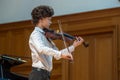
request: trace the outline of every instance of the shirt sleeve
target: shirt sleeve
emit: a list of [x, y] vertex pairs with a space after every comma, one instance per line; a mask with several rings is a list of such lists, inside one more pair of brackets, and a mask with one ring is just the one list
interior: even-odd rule
[[[59, 52], [61, 52], [61, 54], [67, 55], [72, 53], [74, 50], [75, 49], [74, 46], [70, 46], [70, 47], [60, 50]], [[59, 58], [57, 56], [53, 56], [58, 60]], [[68, 49], [69, 49], [69, 50], [68, 51]]]
[[57, 59], [60, 59], [61, 57], [61, 51], [55, 50], [45, 45], [44, 41], [42, 36], [44, 36], [40, 34], [36, 32], [37, 33], [33, 33], [30, 37], [29, 44], [32, 51], [34, 50], [39, 54], [44, 54], [53, 56]]
[[61, 54], [67, 54], [72, 53], [75, 49], [73, 45], [72, 45], [67, 48], [60, 50], [61, 52]]
[[[55, 59], [59, 60], [61, 58], [61, 54], [66, 54], [66, 55], [74, 51], [74, 46], [70, 46], [70, 47], [68, 47], [68, 49], [66, 48], [59, 51], [59, 50], [54, 50], [53, 48], [51, 48], [45, 45], [44, 40], [43, 40], [43, 37], [42, 37], [43, 35], [41, 35], [37, 33], [33, 33], [32, 36], [30, 37], [29, 44], [30, 45], [31, 49], [33, 51], [34, 48], [36, 52], [39, 54], [46, 54], [46, 55], [51, 55], [51, 56], [54, 56]], [[68, 50], [69, 49], [69, 51]], [[70, 51], [70, 52], [69, 52]]]

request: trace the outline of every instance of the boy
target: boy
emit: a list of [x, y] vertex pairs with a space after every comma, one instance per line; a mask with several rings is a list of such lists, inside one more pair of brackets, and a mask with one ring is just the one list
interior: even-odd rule
[[32, 70], [29, 76], [29, 80], [50, 80], [50, 73], [52, 69], [52, 59], [53, 57], [57, 59], [58, 60], [62, 58], [65, 59], [69, 60], [73, 60], [73, 58], [71, 54], [77, 46], [81, 45], [82, 44], [84, 40], [80, 37], [77, 37], [75, 41], [74, 40], [73, 45], [69, 46], [69, 51], [66, 49], [61, 50], [59, 51], [55, 45], [51, 40], [52, 39], [47, 39], [45, 35], [45, 32], [42, 30], [45, 28], [49, 29], [49, 27], [52, 23], [51, 21], [52, 17], [54, 14], [54, 10], [50, 6], [42, 5], [41, 6], [35, 7], [32, 11], [31, 16], [32, 14], [32, 21], [35, 27], [33, 31], [30, 36], [29, 41], [29, 46], [31, 50], [32, 62]]

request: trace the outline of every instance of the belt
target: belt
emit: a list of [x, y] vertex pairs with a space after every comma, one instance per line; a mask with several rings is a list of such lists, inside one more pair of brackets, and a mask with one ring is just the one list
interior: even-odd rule
[[40, 72], [48, 74], [50, 75], [50, 71], [48, 71], [44, 69], [32, 67], [32, 70], [38, 71], [42, 71]]

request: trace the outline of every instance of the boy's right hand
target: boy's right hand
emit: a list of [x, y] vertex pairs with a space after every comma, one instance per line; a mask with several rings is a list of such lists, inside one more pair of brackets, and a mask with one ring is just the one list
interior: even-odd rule
[[64, 59], [71, 60], [72, 62], [73, 58], [73, 57], [71, 53], [67, 53], [69, 54], [61, 54], [61, 57]]

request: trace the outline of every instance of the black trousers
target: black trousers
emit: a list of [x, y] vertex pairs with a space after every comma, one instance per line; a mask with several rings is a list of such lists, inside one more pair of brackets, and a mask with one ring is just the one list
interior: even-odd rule
[[50, 72], [46, 70], [38, 68], [32, 68], [32, 70], [29, 76], [29, 80], [50, 80]]

